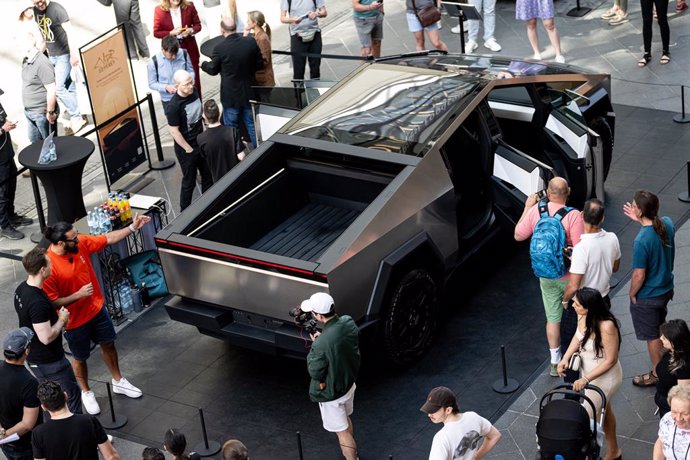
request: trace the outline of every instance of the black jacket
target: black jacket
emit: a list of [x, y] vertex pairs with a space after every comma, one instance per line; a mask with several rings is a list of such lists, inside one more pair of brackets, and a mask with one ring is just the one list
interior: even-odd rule
[[202, 63], [201, 68], [210, 75], [221, 74], [220, 95], [221, 101], [224, 107], [243, 107], [248, 105], [253, 93], [251, 87], [255, 83], [255, 72], [263, 67], [263, 59], [259, 48], [253, 37], [244, 37], [239, 34], [233, 34], [228, 36], [214, 48], [211, 61]]

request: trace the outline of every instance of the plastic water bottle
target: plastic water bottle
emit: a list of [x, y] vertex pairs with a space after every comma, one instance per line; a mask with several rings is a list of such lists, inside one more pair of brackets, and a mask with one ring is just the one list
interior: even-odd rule
[[132, 297], [131, 289], [124, 280], [120, 282], [118, 287], [119, 295], [120, 296], [122, 312], [126, 315], [131, 313], [133, 308]]
[[50, 162], [56, 161], [57, 159], [56, 147], [54, 145], [54, 147], [50, 149]]

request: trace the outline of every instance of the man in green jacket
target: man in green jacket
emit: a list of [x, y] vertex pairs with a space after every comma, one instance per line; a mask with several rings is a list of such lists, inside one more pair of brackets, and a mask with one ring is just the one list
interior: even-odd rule
[[360, 367], [359, 338], [359, 329], [351, 317], [346, 315], [340, 317], [335, 312], [333, 297], [325, 293], [317, 293], [301, 303], [301, 311], [310, 312], [315, 319], [323, 324], [323, 331], [311, 335], [313, 342], [307, 358], [308, 371], [311, 378], [309, 393], [312, 401], [319, 403], [324, 429], [337, 434], [343, 455], [348, 460], [357, 460], [357, 448], [353, 433], [353, 425], [350, 417], [353, 411], [353, 403], [356, 386], [355, 381]]

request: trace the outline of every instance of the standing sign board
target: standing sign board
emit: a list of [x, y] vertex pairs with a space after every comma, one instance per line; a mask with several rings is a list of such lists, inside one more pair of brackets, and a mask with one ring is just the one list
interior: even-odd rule
[[109, 185], [120, 179], [146, 160], [139, 110], [135, 105], [137, 101], [123, 28], [121, 26], [114, 29], [81, 48], [82, 61], [91, 101], [94, 118], [98, 131], [98, 136]]

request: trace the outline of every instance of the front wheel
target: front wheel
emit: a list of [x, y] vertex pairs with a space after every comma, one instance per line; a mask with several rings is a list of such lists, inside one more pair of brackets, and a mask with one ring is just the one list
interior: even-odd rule
[[386, 360], [394, 364], [403, 365], [413, 362], [422, 356], [428, 349], [435, 335], [437, 321], [439, 297], [439, 288], [437, 283], [430, 273], [422, 269], [413, 269], [400, 278], [392, 293], [383, 324], [383, 346]]
[[589, 128], [596, 132], [600, 137], [602, 144], [602, 148], [604, 168], [604, 181], [608, 176], [612, 159], [614, 144], [614, 137], [612, 128], [604, 116], [598, 116], [589, 123]]

